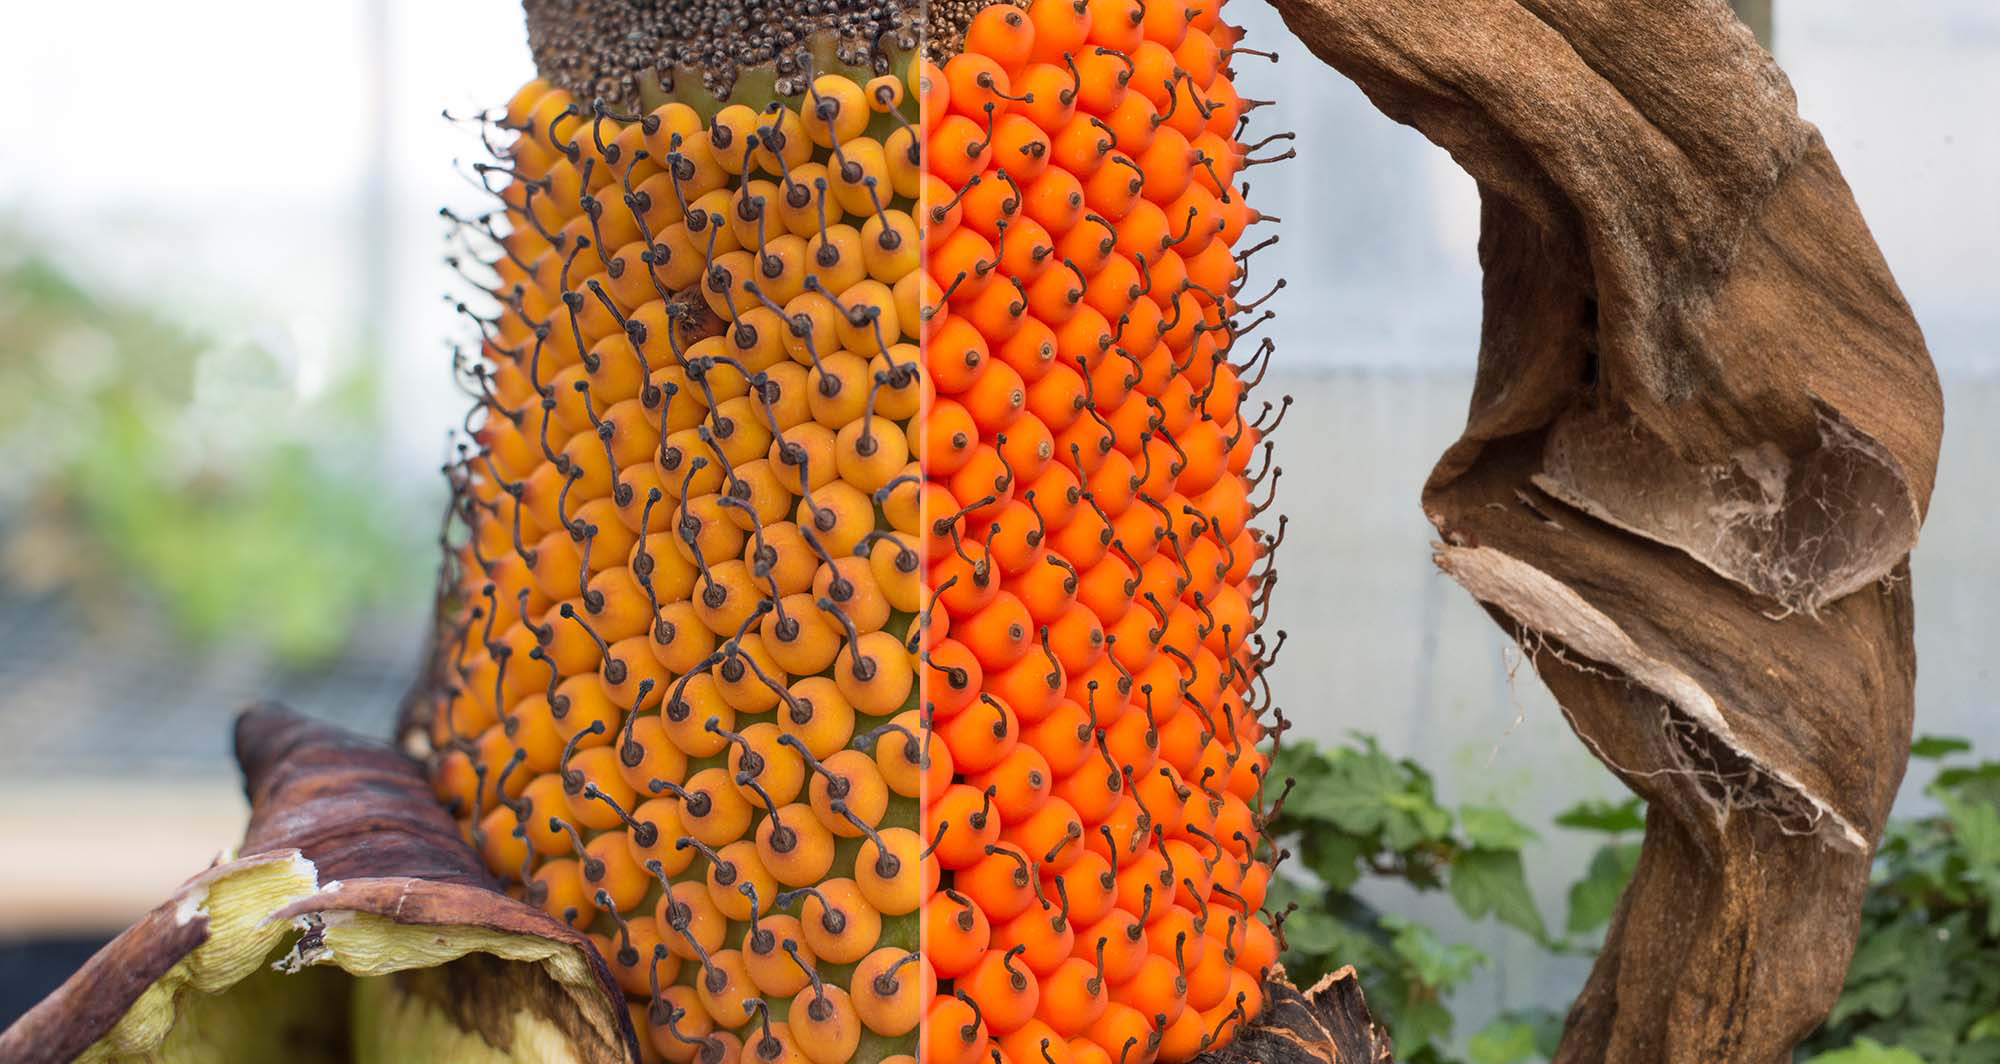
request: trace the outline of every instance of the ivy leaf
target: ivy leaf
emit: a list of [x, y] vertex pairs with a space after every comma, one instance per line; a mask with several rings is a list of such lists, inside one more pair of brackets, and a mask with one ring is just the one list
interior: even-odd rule
[[1585, 800], [1558, 814], [1555, 819], [1556, 824], [1573, 829], [1610, 834], [1617, 834], [1642, 830], [1644, 826], [1643, 802], [1639, 798], [1633, 797], [1620, 802], [1611, 802], [1600, 800]]
[[2000, 806], [1966, 799], [1955, 793], [1943, 793], [1938, 796], [1941, 805], [1953, 822], [1953, 836], [1964, 862], [1962, 891], [1972, 897], [1983, 897], [1987, 912], [1986, 929], [1989, 936], [2000, 937]]
[[1430, 998], [1417, 998], [1404, 1003], [1395, 1012], [1395, 1023], [1392, 1029], [1393, 1050], [1397, 1059], [1408, 1061], [1437, 1060], [1442, 1058], [1426, 1055], [1427, 1050], [1434, 1051], [1437, 1045], [1449, 1039], [1453, 1024], [1453, 1016], [1443, 1003]]
[[1932, 760], [1941, 759], [1955, 753], [1967, 752], [1973, 748], [1971, 742], [1962, 738], [1947, 736], [1923, 736], [1913, 742], [1911, 752], [1913, 758]]
[[[1425, 997], [1438, 997], [1456, 987], [1488, 960], [1476, 947], [1460, 943], [1444, 944], [1429, 927], [1389, 913], [1382, 917], [1382, 925], [1392, 933], [1391, 945], [1395, 956], [1411, 968], [1419, 986], [1413, 988], [1413, 993]], [[1450, 1032], [1448, 1021], [1444, 1032]]]
[[1493, 850], [1519, 850], [1527, 843], [1538, 838], [1537, 834], [1506, 811], [1497, 807], [1468, 805], [1460, 808], [1459, 814], [1461, 826], [1467, 838], [1475, 847]]
[[1301, 842], [1301, 857], [1305, 864], [1329, 890], [1347, 891], [1359, 880], [1364, 870], [1362, 862], [1370, 848], [1355, 836], [1339, 832], [1304, 832]]
[[1383, 803], [1392, 811], [1383, 823], [1383, 838], [1386, 845], [1395, 850], [1411, 850], [1424, 843], [1441, 840], [1448, 836], [1452, 825], [1451, 814], [1437, 804], [1428, 793], [1397, 791], [1383, 795]]
[[1860, 941], [1850, 964], [1848, 980], [1850, 984], [1869, 979], [1885, 979], [1900, 984], [1900, 975], [1908, 969], [1912, 959], [1912, 946], [1923, 947], [1922, 937], [1927, 933], [1920, 923], [1905, 921], [1890, 925], [1877, 927]]
[[1828, 1018], [1828, 1023], [1843, 1024], [1858, 1016], [1895, 1016], [1902, 1007], [1905, 995], [1901, 986], [1890, 979], [1846, 987]]
[[1571, 886], [1568, 895], [1567, 931], [1571, 934], [1584, 934], [1597, 930], [1608, 922], [1623, 891], [1629, 883], [1638, 862], [1641, 845], [1635, 842], [1606, 844], [1593, 857], [1585, 875]]
[[1945, 794], [1939, 796], [1940, 803], [1955, 823], [1954, 834], [1969, 866], [1968, 871], [1975, 873], [2000, 867], [2000, 807], [1966, 800], [1956, 795]]
[[1331, 955], [1337, 948], [1342, 935], [1340, 925], [1331, 915], [1308, 908], [1300, 908], [1284, 921], [1284, 930], [1288, 950], [1316, 956]]
[[1300, 784], [1286, 801], [1285, 816], [1321, 821], [1353, 835], [1368, 836], [1380, 833], [1384, 845], [1393, 850], [1406, 850], [1449, 834], [1451, 815], [1435, 803], [1429, 777], [1409, 762], [1398, 762], [1383, 753], [1373, 739], [1363, 737], [1359, 746], [1332, 750], [1315, 778], [1299, 777]]
[[1449, 892], [1459, 907], [1468, 917], [1476, 919], [1491, 915], [1544, 941], [1547, 937], [1546, 929], [1526, 882], [1520, 853], [1471, 848], [1457, 853], [1450, 863]]
[[[1307, 791], [1315, 781], [1325, 778], [1331, 766], [1315, 745], [1308, 742], [1285, 743], [1279, 747], [1265, 775], [1265, 802], [1273, 801], [1283, 788], [1283, 781], [1288, 778], [1295, 779]], [[1289, 807], [1284, 811], [1289, 814], [1295, 811]]]
[[2000, 805], [2000, 762], [1986, 762], [1976, 766], [1942, 769], [1928, 789], [1932, 795], [1955, 793], [1968, 800]]

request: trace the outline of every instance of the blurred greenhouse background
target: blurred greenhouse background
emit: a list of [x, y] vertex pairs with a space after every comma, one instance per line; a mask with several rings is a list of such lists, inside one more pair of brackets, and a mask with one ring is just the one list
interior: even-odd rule
[[[455, 325], [438, 206], [479, 207], [462, 165], [480, 154], [475, 133], [440, 116], [500, 103], [531, 71], [517, 6], [507, 1], [122, 3], [15, 6], [0, 45], [0, 88], [21, 105], [0, 111], [0, 729], [0, 943], [108, 933], [143, 911], [240, 834], [243, 809], [226, 724], [245, 701], [271, 697], [364, 731], [384, 733], [412, 672], [426, 619], [446, 434], [465, 410], [446, 373]], [[1331, 742], [1358, 728], [1433, 770], [1447, 800], [1504, 803], [1528, 824], [1616, 787], [1571, 737], [1541, 686], [1467, 597], [1434, 572], [1417, 495], [1424, 474], [1461, 425], [1478, 329], [1477, 202], [1469, 177], [1319, 64], [1254, 0], [1230, 8], [1281, 64], [1243, 60], [1244, 95], [1278, 100], [1258, 128], [1296, 130], [1299, 159], [1252, 173], [1254, 203], [1287, 220], [1282, 243], [1254, 259], [1253, 290], [1282, 274], [1277, 362], [1263, 390], [1300, 399], [1284, 432], [1282, 503], [1293, 519], [1273, 623], [1292, 634], [1275, 686], [1306, 736]], [[1918, 731], [1971, 736], [1989, 756], [2000, 744], [1991, 649], [2000, 618], [1991, 515], [2000, 511], [2000, 301], [1992, 249], [1999, 245], [2000, 6], [1981, 0], [1885, 6], [1855, 0], [1777, 0], [1775, 44], [1808, 116], [1824, 130], [1927, 333], [1947, 386], [1947, 440], [1936, 503], [1916, 563], [1921, 668]], [[1494, 926], [1466, 926], [1445, 901], [1386, 893], [1379, 901], [1483, 949], [1496, 961], [1458, 1003], [1471, 1027], [1503, 1008], [1566, 1002], [1585, 970]], [[1530, 848], [1530, 878], [1549, 912], [1588, 858], [1588, 841], [1554, 829]]]

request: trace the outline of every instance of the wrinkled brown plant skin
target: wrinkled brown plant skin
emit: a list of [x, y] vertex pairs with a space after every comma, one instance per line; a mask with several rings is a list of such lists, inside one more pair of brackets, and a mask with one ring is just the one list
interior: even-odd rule
[[[1788, 80], [1719, 0], [1272, 0], [1289, 25], [1318, 56], [1354, 80], [1380, 109], [1446, 148], [1481, 186], [1485, 317], [1468, 426], [1427, 481], [1423, 504], [1443, 537], [1437, 557], [1526, 648], [1585, 744], [1651, 805], [1644, 854], [1592, 975], [1570, 1014], [1559, 1062], [1781, 1062], [1835, 1001], [1852, 951], [1870, 858], [1907, 763], [1915, 666], [1907, 557], [1934, 483], [1943, 401], [1921, 334], [1818, 131], [1800, 118]], [[1760, 523], [1721, 518], [1724, 503], [1764, 503]]]
[[[73, 1059], [110, 1030], [146, 989], [207, 938], [207, 917], [198, 915], [184, 923], [176, 919], [181, 897], [179, 893], [151, 911], [99, 950], [82, 968], [0, 1034], [0, 1060], [13, 1064], [55, 1064]], [[198, 876], [188, 884], [195, 887], [202, 878]]]
[[456, 884], [496, 890], [498, 886], [474, 853], [463, 844], [454, 821], [435, 799], [416, 762], [387, 745], [269, 706], [250, 709], [238, 718], [234, 743], [252, 813], [241, 849], [247, 853], [296, 847], [315, 862], [322, 882], [380, 877], [390, 873], [436, 884]]
[[1279, 975], [1267, 983], [1267, 1002], [1258, 1023], [1247, 1028], [1229, 1046], [1196, 1059], [1198, 1064], [1393, 1064], [1390, 1036], [1369, 1014], [1355, 969], [1345, 966], [1306, 991], [1300, 991]]
[[[475, 953], [437, 968], [397, 974], [399, 992], [426, 1000], [465, 1029], [504, 1046], [512, 1013], [530, 1009], [563, 1031], [587, 1063], [638, 1059], [623, 994], [589, 940], [560, 922], [499, 892], [424, 781], [421, 765], [386, 745], [266, 704], [246, 711], [237, 722], [236, 747], [252, 809], [241, 857], [205, 872], [106, 946], [61, 987], [0, 1035], [0, 1062], [27, 1064], [68, 1061], [108, 1033], [146, 988], [207, 940], [207, 917], [177, 922], [176, 911], [208, 880], [243, 863], [290, 860], [296, 851], [314, 862], [320, 881], [339, 885], [278, 911], [276, 921], [340, 911], [375, 914], [410, 926], [471, 926], [552, 940], [582, 949], [605, 995], [605, 1011], [619, 1026], [613, 1038], [538, 968]], [[1226, 1050], [1200, 1058], [1200, 1064], [1388, 1064], [1388, 1035], [1371, 1021], [1354, 972], [1346, 968], [1304, 994], [1276, 976], [1268, 986], [1266, 1013]]]
[[578, 1048], [581, 1059], [610, 1061], [636, 1055], [637, 1045], [621, 989], [590, 941], [565, 924], [500, 892], [479, 858], [463, 841], [450, 815], [435, 799], [419, 763], [387, 745], [274, 707], [257, 707], [239, 716], [235, 744], [252, 809], [244, 850], [298, 850], [314, 861], [321, 882], [340, 885], [278, 911], [275, 920], [334, 911], [368, 912], [413, 926], [472, 926], [553, 940], [582, 949], [607, 996], [607, 1013], [618, 1021], [620, 1044], [609, 1043], [560, 988], [539, 971], [476, 953], [422, 975], [401, 976], [400, 990], [430, 999], [465, 1029], [479, 1031], [492, 1044], [504, 1046], [511, 1012], [527, 1007], [560, 1027]]
[[[236, 748], [252, 810], [240, 857], [202, 874], [92, 957], [81, 970], [0, 1036], [0, 1062], [66, 1061], [105, 1035], [145, 989], [207, 939], [205, 915], [179, 925], [175, 912], [205, 880], [241, 862], [289, 860], [296, 851], [314, 863], [320, 883], [339, 885], [279, 911], [274, 920], [334, 912], [369, 913], [409, 926], [470, 926], [551, 940], [582, 949], [606, 996], [606, 1007], [595, 1022], [537, 966], [499, 963], [478, 953], [420, 976], [398, 976], [401, 991], [431, 999], [469, 1030], [480, 1030], [491, 1041], [506, 1038], [505, 1019], [520, 1010], [533, 1011], [568, 1034], [582, 1061], [605, 1062], [636, 1059], [636, 1041], [619, 987], [587, 938], [560, 922], [499, 892], [428, 787], [421, 765], [388, 746], [266, 704], [246, 710], [236, 722]], [[477, 1001], [485, 1007], [470, 1011], [454, 1004]]]

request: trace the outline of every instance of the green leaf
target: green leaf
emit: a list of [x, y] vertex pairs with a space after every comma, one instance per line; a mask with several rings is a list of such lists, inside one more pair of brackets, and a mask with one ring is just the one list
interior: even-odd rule
[[2000, 1010], [1996, 1010], [1983, 1016], [1972, 1024], [1966, 1031], [1965, 1038], [1967, 1042], [1994, 1039], [2000, 1039]]
[[1363, 859], [1375, 848], [1367, 845], [1363, 839], [1337, 831], [1303, 832], [1300, 848], [1300, 856], [1305, 865], [1329, 890], [1346, 891], [1358, 881], [1364, 871]]
[[[1526, 883], [1521, 851], [1536, 834], [1505, 808], [1471, 805], [1448, 811], [1438, 805], [1432, 779], [1419, 765], [1387, 756], [1373, 739], [1360, 735], [1345, 746], [1324, 749], [1289, 743], [1274, 764], [1271, 779], [1294, 775], [1300, 783], [1274, 827], [1300, 857], [1295, 875], [1273, 882], [1268, 898], [1274, 910], [1296, 901], [1283, 959], [1296, 975], [1314, 976], [1338, 964], [1355, 963], [1380, 1016], [1396, 1034], [1399, 1059], [1415, 1064], [1520, 1064], [1551, 1055], [1561, 1024], [1555, 1015], [1504, 1014], [1464, 1041], [1453, 1039], [1453, 995], [1475, 981], [1486, 957], [1469, 945], [1444, 943], [1431, 928], [1376, 910], [1349, 890], [1358, 883], [1383, 878], [1370, 867], [1387, 866], [1418, 889], [1445, 887], [1470, 918], [1492, 917], [1535, 935], [1542, 947], [1575, 952], [1586, 938], [1550, 941]], [[1877, 854], [1862, 915], [1862, 933], [1841, 995], [1823, 1026], [1801, 1048], [1799, 1059], [1825, 1064], [2000, 1064], [2000, 965], [1992, 961], [2000, 952], [2000, 760], [1940, 769], [1928, 790], [1939, 812], [1892, 819]], [[1638, 800], [1583, 802], [1555, 818], [1566, 829], [1596, 833], [1601, 839], [1583, 876], [1568, 889], [1567, 936], [1586, 936], [1606, 923], [1638, 860], [1646, 807]], [[1943, 758], [1966, 752], [1964, 741], [1945, 738], [1914, 743], [1915, 757]], [[182, 532], [184, 547], [158, 564], [179, 564], [201, 549], [202, 528]]]
[[1440, 995], [1456, 987], [1488, 961], [1485, 955], [1474, 947], [1462, 943], [1444, 944], [1430, 928], [1391, 913], [1382, 917], [1382, 925], [1392, 933], [1391, 946], [1396, 958], [1408, 964], [1420, 988], [1430, 996]]
[[1953, 821], [1955, 836], [1971, 873], [2000, 867], [2000, 807], [1965, 800], [1955, 795], [1939, 795], [1939, 802]]
[[1522, 861], [1518, 853], [1474, 848], [1459, 852], [1450, 863], [1449, 892], [1459, 907], [1467, 916], [1475, 919], [1490, 915], [1541, 940], [1547, 939], [1546, 929], [1526, 882]]
[[1479, 1030], [1466, 1044], [1466, 1060], [1472, 1064], [1521, 1064], [1527, 1060], [1537, 1060], [1544, 1055], [1537, 1023], [1512, 1016], [1501, 1016]]
[[[1265, 775], [1264, 799], [1267, 804], [1275, 799], [1283, 789], [1284, 781], [1289, 778], [1295, 780], [1300, 789], [1309, 791], [1330, 772], [1330, 764], [1313, 743], [1307, 741], [1288, 742], [1279, 747]], [[1295, 810], [1288, 807], [1285, 811], [1286, 815], [1292, 814]]]
[[1321, 763], [1297, 762], [1294, 766], [1312, 769], [1315, 779], [1293, 773], [1300, 782], [1287, 800], [1278, 830], [1306, 830], [1308, 825], [1289, 821], [1319, 821], [1359, 837], [1380, 834], [1382, 845], [1400, 852], [1422, 843], [1447, 839], [1451, 826], [1451, 815], [1435, 803], [1430, 778], [1410, 762], [1399, 762], [1384, 754], [1372, 738], [1361, 737], [1356, 746], [1332, 750]]
[[1972, 744], [1967, 740], [1958, 737], [1940, 736], [1925, 736], [1917, 739], [1912, 745], [1911, 754], [1913, 758], [1933, 760], [1941, 759], [1955, 753], [1967, 752], [1972, 749]]
[[1837, 1001], [1828, 1018], [1828, 1023], [1840, 1025], [1858, 1016], [1888, 1017], [1896, 1015], [1903, 1006], [1905, 995], [1902, 987], [1895, 981], [1884, 980], [1857, 986], [1850, 985]]
[[1929, 929], [1918, 921], [1908, 920], [1885, 926], [1878, 925], [1859, 942], [1849, 969], [1849, 985], [1862, 980], [1878, 978], [1900, 983], [1900, 974], [1907, 970], [1914, 955], [1925, 948], [1924, 938], [1930, 934]]
[[1812, 1057], [1803, 1064], [1926, 1064], [1925, 1059], [1906, 1049], [1888, 1047], [1865, 1037], [1857, 1040], [1852, 1046]]
[[1418, 999], [1403, 1003], [1395, 1012], [1395, 1021], [1391, 1029], [1394, 1052], [1398, 1060], [1444, 1059], [1440, 1056], [1427, 1056], [1425, 1050], [1449, 1039], [1453, 1026], [1453, 1015], [1441, 1002], [1430, 999]]
[[1638, 861], [1642, 845], [1635, 843], [1608, 843], [1595, 853], [1585, 875], [1571, 886], [1568, 895], [1567, 931], [1571, 934], [1585, 934], [1604, 926], [1612, 915], [1618, 900], [1629, 883]]
[[1642, 830], [1644, 826], [1644, 807], [1641, 799], [1634, 797], [1620, 802], [1609, 802], [1601, 800], [1585, 800], [1558, 814], [1554, 820], [1557, 825], [1578, 830], [1615, 834]]
[[1341, 929], [1337, 920], [1323, 912], [1303, 908], [1296, 911], [1286, 919], [1283, 926], [1288, 950], [1316, 956], [1329, 956], [1336, 951], [1341, 937]]
[[1461, 827], [1466, 837], [1474, 847], [1493, 850], [1519, 850], [1527, 843], [1538, 839], [1537, 834], [1506, 811], [1497, 807], [1468, 805], [1460, 808], [1459, 815]]
[[1988, 761], [1975, 766], [1942, 769], [1927, 790], [1932, 794], [1955, 793], [1964, 799], [2000, 805], [2000, 762]]

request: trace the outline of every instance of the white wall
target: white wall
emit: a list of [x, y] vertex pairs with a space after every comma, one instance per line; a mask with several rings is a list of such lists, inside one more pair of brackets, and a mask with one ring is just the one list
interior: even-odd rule
[[[345, 0], [277, 5], [241, 0], [182, 6], [114, 0], [102, 3], [14, 5], [0, 35], [0, 91], [21, 105], [0, 109], [0, 218], [48, 240], [74, 265], [172, 303], [192, 322], [225, 322], [292, 347], [308, 388], [372, 326], [386, 341], [404, 469], [427, 466], [459, 404], [447, 386], [442, 346], [452, 331], [436, 207], [479, 203], [451, 166], [480, 154], [471, 135], [438, 115], [500, 103], [531, 71], [517, 6], [506, 0]], [[1285, 366], [1445, 372], [1469, 369], [1477, 325], [1476, 200], [1470, 180], [1416, 133], [1383, 119], [1350, 84], [1312, 58], [1265, 5], [1239, 0], [1230, 8], [1255, 43], [1284, 53], [1279, 65], [1244, 59], [1245, 94], [1281, 101], [1261, 114], [1260, 132], [1296, 130], [1300, 159], [1253, 172], [1254, 201], [1285, 220], [1283, 243], [1256, 259], [1258, 277], [1289, 276], [1278, 336]], [[1888, 10], [1861, 0], [1780, 0], [1777, 51], [1795, 80], [1805, 114], [1824, 128], [1947, 373], [2000, 370], [1991, 247], [2000, 246], [2000, 138], [1992, 134], [1991, 106], [2000, 99], [2000, 7], [1987, 0], [1935, 0]]]
[[[1471, 180], [1423, 137], [1380, 116], [1352, 84], [1315, 60], [1268, 6], [1238, 1], [1229, 11], [1249, 29], [1249, 44], [1282, 53], [1277, 66], [1247, 58], [1240, 64], [1245, 96], [1280, 101], [1258, 114], [1253, 139], [1283, 128], [1299, 133], [1297, 160], [1252, 172], [1252, 201], [1285, 221], [1282, 243], [1254, 260], [1264, 275], [1290, 277], [1278, 336], [1286, 364], [1398, 370], [1470, 370], [1478, 319], [1477, 196]], [[1792, 78], [1803, 114], [1821, 127], [1931, 341], [1934, 357], [1945, 374], [2000, 371], [2000, 311], [1993, 249], [2000, 244], [2000, 136], [1994, 136], [1993, 106], [2000, 101], [2000, 6], [1988, 0], [1940, 0], [1889, 6], [1858, 0], [1777, 0], [1776, 54]]]

